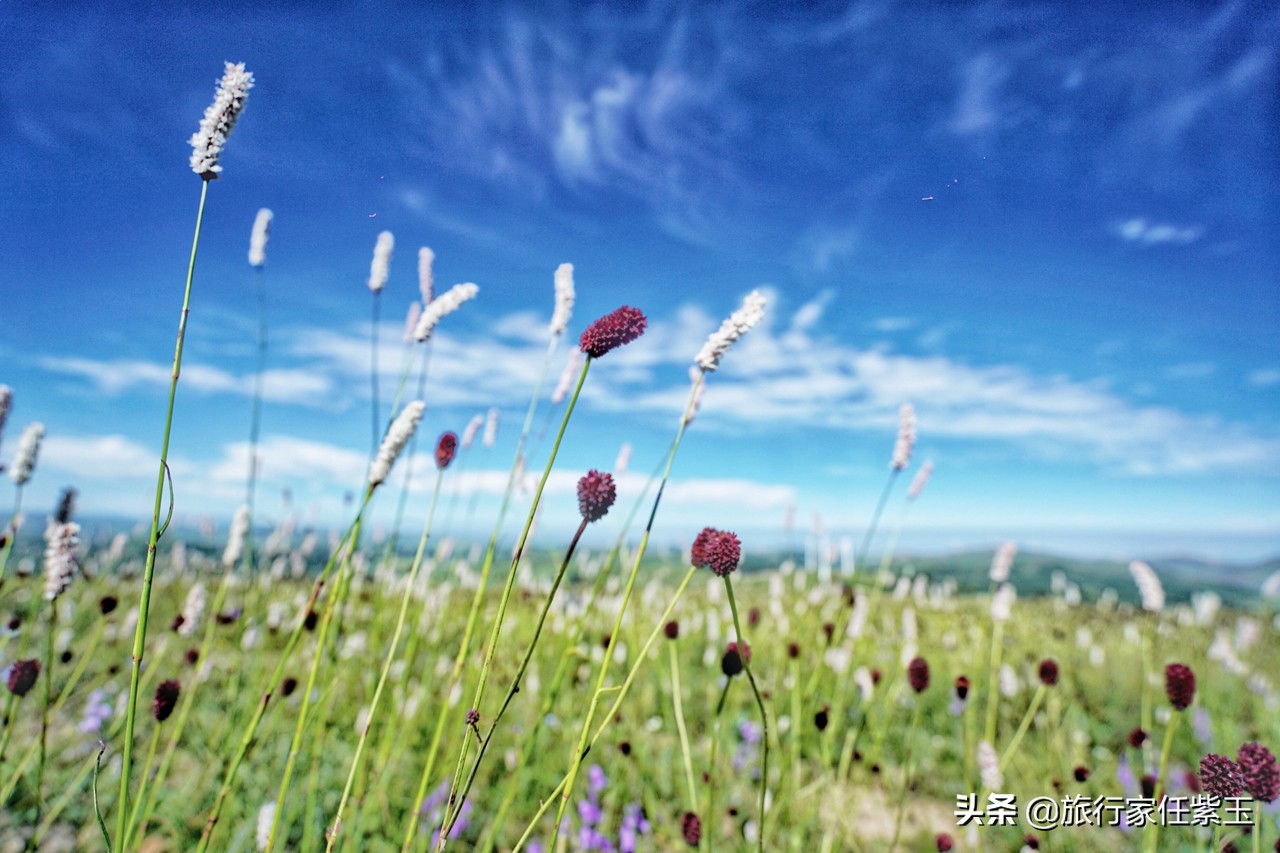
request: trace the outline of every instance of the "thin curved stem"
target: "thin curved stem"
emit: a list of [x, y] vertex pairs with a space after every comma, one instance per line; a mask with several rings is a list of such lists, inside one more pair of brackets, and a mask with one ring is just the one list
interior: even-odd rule
[[195, 265], [209, 182], [203, 179], [178, 330], [164, 427], [152, 518], [131, 661], [130, 688], [127, 703], [124, 742], [117, 809], [116, 837], [118, 843], [125, 835], [128, 816], [129, 788], [138, 694], [149, 615], [149, 609], [165, 483], [168, 470], [167, 460], [176, 394], [180, 373]]

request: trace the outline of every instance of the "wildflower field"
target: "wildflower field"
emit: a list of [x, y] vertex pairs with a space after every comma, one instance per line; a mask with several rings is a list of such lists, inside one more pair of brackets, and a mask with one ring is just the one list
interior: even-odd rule
[[[198, 322], [200, 219], [218, 193], [222, 154], [254, 85], [245, 66], [229, 64], [192, 143], [199, 204], [186, 284], [168, 295], [180, 316], [167, 411], [148, 413], [163, 434], [151, 517], [143, 530], [87, 532], [77, 521], [74, 489], [48, 514], [23, 502], [23, 489], [40, 474], [40, 444], [59, 424], [21, 424], [22, 401], [41, 389], [0, 386], [0, 431], [14, 501], [0, 550], [0, 658], [6, 689], [0, 749], [0, 850], [266, 851], [595, 850], [945, 851], [1280, 850], [1280, 627], [1276, 575], [1226, 604], [1210, 586], [1167, 597], [1159, 572], [1139, 559], [1102, 591], [1063, 571], [1036, 577], [1009, 542], [960, 590], [957, 571], [894, 554], [901, 520], [914, 502], [927, 500], [931, 463], [915, 459], [916, 412], [902, 400], [896, 436], [886, 434], [882, 496], [843, 567], [812, 567], [798, 554], [754, 546], [752, 530], [704, 528], [685, 548], [649, 547], [685, 433], [698, 429], [703, 390], [770, 307], [752, 290], [704, 340], [688, 340], [690, 383], [682, 412], [640, 495], [619, 497], [621, 469], [574, 471], [577, 531], [538, 524], [541, 504], [567, 499], [546, 489], [584, 387], [610, 381], [611, 355], [646, 334], [645, 310], [628, 304], [574, 326], [574, 267], [549, 269], [547, 344], [490, 537], [469, 540], [448, 529], [441, 503], [470, 497], [452, 488], [485, 419], [451, 429], [432, 420], [429, 357], [434, 331], [485, 293], [470, 282], [436, 293], [430, 248], [417, 252], [421, 302], [411, 312], [399, 385], [379, 388], [379, 340], [371, 339], [369, 462], [341, 528], [261, 522], [253, 462], [246, 471], [243, 509], [202, 532], [173, 524], [175, 502], [201, 499], [174, 492], [168, 458], [187, 327]], [[375, 326], [396, 242], [384, 231], [374, 246], [366, 295]], [[250, 232], [249, 263], [263, 288], [272, 213], [263, 209]], [[375, 537], [367, 520], [375, 501], [398, 507], [395, 534]], [[257, 459], [263, 361], [249, 431]], [[613, 547], [580, 545], [588, 527], [605, 531]]]

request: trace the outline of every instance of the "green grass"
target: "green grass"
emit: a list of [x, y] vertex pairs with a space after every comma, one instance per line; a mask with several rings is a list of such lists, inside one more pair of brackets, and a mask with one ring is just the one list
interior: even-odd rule
[[[828, 667], [844, 653], [827, 653], [823, 624], [847, 621], [847, 600], [839, 586], [823, 588], [810, 578], [755, 572], [739, 576], [735, 589], [752, 655], [751, 668], [765, 696], [776, 759], [770, 762], [767, 850], [886, 850], [902, 781], [906, 734], [912, 711], [902, 658], [901, 612], [912, 605], [919, 624], [918, 653], [929, 661], [933, 681], [922, 696], [900, 849], [929, 850], [938, 832], [955, 834], [961, 849], [1015, 849], [1029, 826], [983, 828], [979, 848], [968, 847], [953, 817], [956, 795], [979, 790], [966, 759], [962, 724], [981, 727], [990, 631], [985, 595], [897, 602], [886, 591], [859, 589], [871, 607], [862, 640], [836, 636], [850, 663], [840, 673]], [[1019, 676], [1020, 691], [1000, 701], [996, 747], [1003, 753], [1034, 695], [1036, 664], [1052, 656], [1062, 668], [1005, 772], [1004, 792], [1030, 796], [1125, 795], [1116, 771], [1122, 755], [1136, 771], [1141, 758], [1125, 741], [1140, 716], [1140, 650], [1132, 635], [1154, 617], [1131, 608], [1023, 598], [1006, 626], [1002, 659]], [[217, 627], [209, 658], [193, 666], [183, 656], [199, 642], [167, 630], [193, 580], [162, 564], [156, 573], [151, 644], [143, 677], [142, 709], [159, 680], [176, 677], [188, 690], [199, 671], [208, 671], [145, 836], [148, 850], [193, 850], [234, 742], [260, 698], [257, 692], [273, 669], [310, 583], [269, 579], [233, 585], [225, 608], [245, 608], [237, 620]], [[442, 695], [471, 595], [439, 568], [411, 613], [414, 659], [398, 661], [369, 737], [369, 753], [344, 816], [344, 850], [397, 850], [433, 724], [450, 698]], [[621, 592], [615, 579], [587, 618], [582, 643], [569, 649], [575, 603], [585, 599], [590, 577], [561, 591], [522, 685], [471, 789], [469, 821], [455, 848], [474, 849], [516, 775], [508, 764], [534, 723], [562, 654], [572, 665], [496, 843], [509, 850], [540, 803], [565, 775]], [[124, 626], [135, 583], [104, 574], [67, 591], [55, 646], [54, 703], [82, 661], [83, 673], [50, 720], [44, 838], [71, 833], [78, 849], [102, 850], [89, 784], [99, 735], [77, 731], [92, 691], [105, 690], [116, 709], [103, 734], [120, 720], [132, 632]], [[298, 764], [304, 776], [291, 790], [281, 850], [316, 842], [333, 817], [358, 738], [357, 719], [369, 704], [399, 607], [397, 581], [359, 577], [353, 584], [335, 651], [325, 662]], [[708, 573], [698, 576], [676, 609], [682, 702], [696, 782], [714, 772], [718, 815], [700, 817], [719, 850], [745, 849], [757, 814], [759, 751], [741, 743], [738, 724], [758, 725], [759, 714], [744, 678], [728, 690], [716, 768], [710, 768], [712, 717], [724, 683], [719, 658], [734, 632], [721, 581]], [[668, 639], [654, 648], [610, 727], [582, 764], [602, 766], [609, 783], [599, 797], [602, 832], [615, 842], [625, 806], [640, 802], [652, 828], [637, 849], [681, 849], [680, 820], [690, 798], [672, 703]], [[1280, 744], [1280, 716], [1248, 682], [1205, 656], [1217, 630], [1233, 631], [1243, 612], [1224, 608], [1208, 626], [1173, 607], [1158, 619], [1155, 663], [1188, 663], [1198, 676], [1197, 699], [1172, 739], [1170, 789], [1181, 793], [1180, 776], [1209, 750], [1232, 755], [1242, 741]], [[275, 794], [301, 696], [275, 697], [222, 815], [216, 849], [253, 851], [259, 807]], [[36, 810], [32, 748], [39, 740], [40, 712], [34, 692], [17, 705], [11, 742], [0, 770], [0, 790], [14, 789], [0, 811], [0, 842], [28, 831]], [[615, 665], [617, 684], [669, 599], [680, 566], [646, 561], [617, 644], [625, 660]], [[10, 578], [3, 609], [21, 625], [0, 640], [0, 662], [34, 656], [45, 642], [38, 578]], [[516, 588], [490, 678], [508, 685], [531, 635], [543, 595], [538, 589]], [[1046, 849], [1080, 851], [1136, 849], [1139, 836], [1089, 827], [1041, 833]], [[1260, 639], [1238, 653], [1251, 672], [1275, 678], [1280, 638], [1270, 615], [1259, 612]], [[105, 815], [113, 815], [122, 739], [111, 735], [97, 788]], [[1166, 827], [1160, 849], [1208, 849], [1208, 832]], [[966, 715], [951, 714], [952, 682], [963, 672], [974, 682]], [[309, 633], [286, 673], [304, 683], [316, 636]], [[102, 619], [97, 600], [110, 593], [121, 598], [96, 649], [88, 646]], [[862, 699], [852, 676], [859, 665], [883, 674], [869, 702]], [[289, 615], [275, 633], [264, 625], [273, 602]], [[470, 662], [457, 703], [474, 693], [477, 660]], [[144, 749], [156, 723], [140, 712], [138, 749]], [[1194, 719], [1206, 712], [1213, 741], [1200, 742]], [[1275, 840], [1275, 814], [1265, 814], [1264, 843]], [[485, 623], [494, 618], [499, 589], [486, 597]], [[480, 718], [490, 719], [504, 691], [495, 691]], [[1156, 708], [1168, 708], [1160, 684], [1149, 688]], [[807, 703], [798, 694], [817, 670], [816, 688]], [[448, 781], [451, 768], [441, 763], [430, 789]], [[819, 732], [813, 715], [825, 706], [831, 723]], [[539, 578], [556, 564], [536, 555]], [[1075, 766], [1088, 767], [1087, 782], [1073, 781]], [[551, 837], [549, 817], [533, 838]], [[800, 647], [794, 667], [787, 654], [792, 641]], [[1081, 648], [1082, 628], [1094, 641]], [[1165, 729], [1157, 722], [1156, 751]], [[589, 796], [580, 784], [574, 802]]]

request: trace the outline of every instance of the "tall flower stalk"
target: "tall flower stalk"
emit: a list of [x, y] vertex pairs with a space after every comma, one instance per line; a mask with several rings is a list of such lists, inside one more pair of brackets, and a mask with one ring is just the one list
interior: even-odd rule
[[[277, 687], [281, 683], [285, 667], [294, 652], [309, 621], [314, 624], [315, 606], [332, 570], [341, 562], [339, 587], [326, 610], [332, 614], [334, 601], [341, 596], [342, 581], [346, 578], [346, 570], [356, 549], [365, 513], [375, 490], [386, 480], [421, 418], [425, 405], [418, 401], [408, 405], [391, 427], [370, 468], [368, 483], [355, 518], [332, 552], [327, 563], [314, 583], [310, 595], [269, 679], [251, 718], [243, 729], [238, 746], [225, 772], [200, 838], [197, 853], [207, 851], [221, 815], [221, 811], [241, 766], [255, 740], [259, 727]], [[314, 683], [313, 678], [304, 698], [310, 697]], [[323, 650], [323, 642], [317, 649], [316, 659], [320, 657]]]
[[[524, 527], [516, 545], [493, 625], [490, 631], [486, 652], [471, 708], [477, 710], [481, 707], [518, 568], [546, 484], [557, 456], [564, 435], [592, 363], [617, 348], [632, 342], [641, 336], [647, 327], [647, 317], [635, 307], [623, 306], [596, 321], [583, 332], [579, 344], [586, 358], [534, 494]], [[460, 807], [460, 801], [455, 800], [472, 742], [464, 732], [448, 803]], [[442, 850], [447, 842], [447, 833], [442, 832], [437, 849]], [[532, 422], [532, 407], [526, 422], [526, 429]]]
[[[524, 451], [550, 361], [559, 340], [559, 333], [553, 333], [548, 343], [546, 357], [527, 411], [504, 492], [484, 556], [478, 584], [472, 598], [462, 639], [445, 686], [444, 695], [450, 696], [459, 683], [470, 648], [497, 546], [497, 542], [516, 483], [518, 473], [523, 466]], [[437, 718], [432, 738], [423, 765], [413, 803], [415, 807], [407, 814], [401, 851], [409, 851], [418, 830], [419, 816], [417, 805], [423, 803], [436, 762], [446, 723], [450, 716], [447, 707]], [[458, 285], [430, 305], [441, 304], [441, 309], [453, 310], [452, 306], [472, 297], [474, 285]], [[430, 336], [440, 317], [428, 307], [420, 319], [414, 336], [422, 342]], [[491, 407], [484, 422], [484, 448], [490, 450], [496, 439], [498, 410]], [[464, 432], [461, 443], [464, 450], [469, 448], [480, 426], [479, 419], [473, 419]], [[479, 495], [474, 492], [466, 515], [469, 520]]]
[[264, 271], [266, 258], [265, 254], [273, 212], [263, 207], [257, 213], [252, 231], [248, 259], [254, 273], [258, 321], [257, 359], [251, 408], [248, 465], [245, 505], [248, 509], [249, 522], [243, 554], [244, 568], [247, 574], [252, 572], [254, 565], [253, 515], [255, 504], [257, 478], [259, 465], [258, 452], [264, 379], [268, 345]]
[[378, 392], [378, 332], [380, 297], [388, 279], [390, 263], [395, 240], [391, 232], [383, 231], [378, 235], [371, 264], [370, 274], [367, 284], [371, 294], [370, 371], [371, 384], [372, 444], [372, 452], [376, 452], [382, 437], [382, 424], [380, 418]]
[[246, 71], [243, 63], [235, 64], [227, 62], [212, 104], [207, 108], [199, 129], [192, 137], [191, 167], [202, 179], [201, 189], [177, 335], [155, 492], [154, 504], [132, 653], [119, 793], [116, 805], [117, 812], [116, 833], [117, 844], [124, 842], [129, 812], [129, 792], [139, 684], [144, 655], [157, 544], [168, 520], [162, 526], [161, 519], [165, 482], [169, 472], [167, 461], [177, 386], [179, 380], [196, 258], [209, 184], [221, 173], [220, 156], [228, 136], [238, 119], [253, 83], [253, 75]]
[[[29, 425], [24, 431], [20, 439], [13, 463], [9, 471], [10, 479], [15, 483], [15, 499], [10, 521], [6, 529], [0, 533], [4, 540], [0, 548], [0, 589], [3, 588], [8, 561], [13, 548], [21, 522], [21, 508], [24, 488], [31, 478], [37, 459], [40, 445], [44, 435], [44, 427], [42, 423], [36, 422]], [[6, 416], [11, 394], [3, 400]]]
[[892, 456], [889, 476], [881, 493], [871, 519], [869, 526], [859, 549], [855, 562], [855, 569], [864, 565], [866, 557], [888, 498], [897, 477], [909, 464], [916, 437], [916, 420], [914, 409], [910, 403], [904, 403], [899, 410], [899, 429]]
[[708, 339], [695, 358], [697, 373], [666, 460], [663, 473], [643, 535], [636, 551], [617, 616], [601, 663], [592, 697], [560, 796], [550, 847], [554, 850], [587, 744], [587, 740], [597, 704], [603, 692], [609, 666], [642, 559], [645, 554], [660, 503], [683, 434], [696, 413], [708, 373], [717, 369], [721, 359], [731, 346], [763, 318], [765, 299], [758, 291], [752, 291], [744, 300], [740, 308], [733, 312]]
[[[465, 803], [482, 761], [499, 723], [519, 690], [521, 682], [532, 658], [553, 602], [581, 537], [588, 525], [604, 517], [616, 499], [616, 487], [611, 475], [593, 470], [578, 481], [579, 506], [582, 519], [569, 544], [545, 601], [524, 656], [497, 712], [489, 724], [469, 773], [455, 799], [456, 803]], [[446, 815], [440, 830], [440, 838], [446, 838], [457, 819], [461, 806]]]
[[[314, 652], [296, 721], [292, 740], [276, 798], [277, 807], [273, 820], [278, 827], [282, 821], [296, 761], [299, 755], [320, 668], [325, 655], [329, 633], [335, 617], [345, 602], [351, 579], [351, 564], [358, 547], [362, 521], [358, 515], [351, 538], [350, 544], [339, 566], [335, 593], [329, 600], [321, 619]], [[425, 402], [415, 401], [406, 406], [389, 427], [369, 469], [367, 495], [371, 496], [374, 490], [389, 478], [395, 464], [416, 431], [425, 411]], [[274, 829], [270, 838], [275, 838]]]
[[[367, 738], [380, 705], [381, 697], [399, 645], [419, 571], [423, 563], [444, 473], [456, 453], [457, 437], [453, 432], [446, 432], [438, 440], [435, 455], [437, 466], [437, 476], [425, 522], [412, 565], [406, 579], [397, 620], [371, 702], [363, 723], [344, 789], [334, 816], [333, 824], [328, 834], [326, 850], [333, 850], [341, 829], [343, 812], [356, 777]], [[276, 825], [273, 819], [272, 832], [266, 849], [271, 849], [275, 838]]]

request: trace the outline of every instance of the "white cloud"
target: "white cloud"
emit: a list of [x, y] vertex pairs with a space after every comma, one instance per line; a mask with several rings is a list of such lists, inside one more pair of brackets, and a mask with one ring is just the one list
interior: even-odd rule
[[1195, 242], [1204, 236], [1206, 230], [1201, 226], [1178, 226], [1167, 223], [1153, 223], [1142, 217], [1134, 217], [1114, 224], [1111, 231], [1125, 241], [1146, 246], [1169, 244], [1187, 245]]
[[1269, 387], [1280, 384], [1280, 369], [1259, 369], [1249, 373], [1246, 380], [1251, 384], [1258, 387]]
[[[154, 479], [158, 471], [159, 454], [122, 435], [72, 436], [53, 434], [46, 438], [41, 448], [40, 467], [74, 475], [78, 479], [130, 479], [144, 477]], [[171, 458], [170, 468], [180, 467]]]
[[[86, 378], [106, 395], [116, 395], [135, 386], [169, 386], [172, 366], [138, 360], [100, 360], [78, 357], [42, 357], [37, 362], [44, 370]], [[269, 369], [263, 373], [263, 399], [270, 402], [322, 405], [332, 390], [332, 384], [328, 378], [310, 371], [298, 369]], [[180, 387], [208, 393], [252, 394], [254, 382], [252, 375], [238, 376], [222, 369], [202, 364], [186, 364], [181, 368]]]

